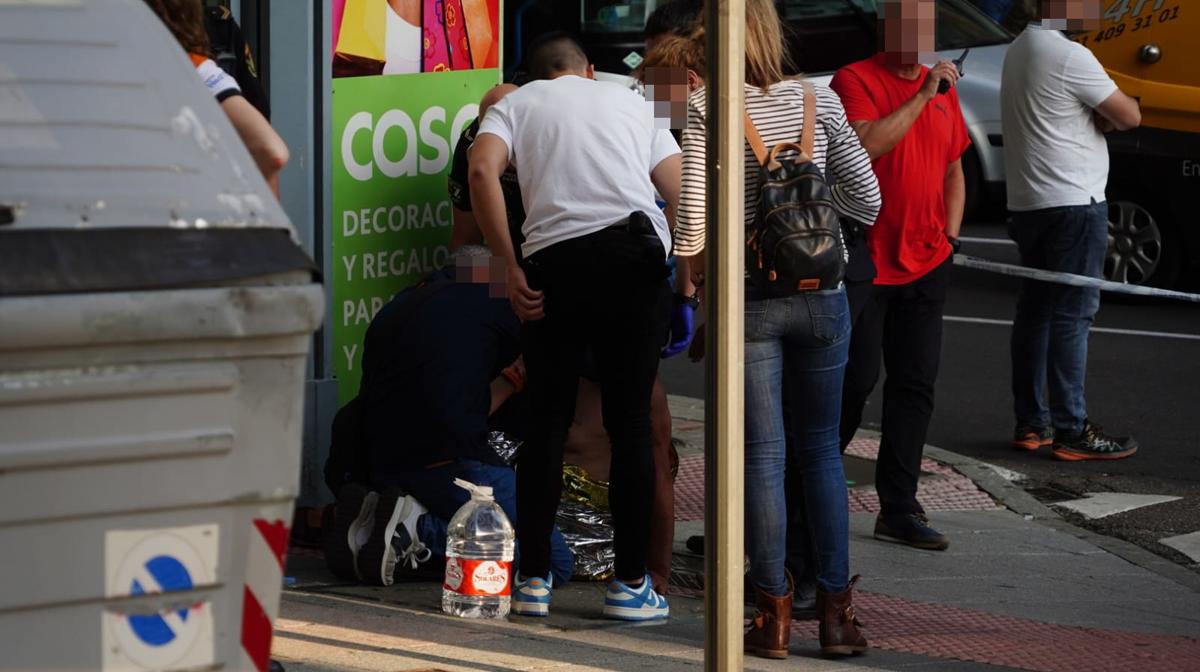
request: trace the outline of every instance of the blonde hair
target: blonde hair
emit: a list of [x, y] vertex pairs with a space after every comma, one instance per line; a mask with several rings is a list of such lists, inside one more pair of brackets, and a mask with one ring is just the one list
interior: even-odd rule
[[685, 68], [693, 71], [703, 78], [706, 68], [705, 48], [702, 41], [702, 30], [691, 37], [684, 37], [673, 35], [663, 38], [646, 56], [645, 60], [639, 66], [633, 75], [644, 84], [646, 69], [663, 67], [668, 68]]
[[[761, 88], [765, 94], [769, 87], [781, 81], [796, 78], [784, 74], [785, 69], [793, 69], [793, 62], [784, 38], [784, 27], [773, 0], [746, 0], [745, 83]], [[705, 28], [703, 24], [692, 36], [703, 52], [705, 40]]]
[[790, 64], [791, 59], [786, 47], [783, 32], [783, 26], [773, 0], [746, 0], [746, 50], [745, 61], [746, 65], [745, 78], [746, 83], [762, 88], [765, 92], [768, 87], [785, 79], [784, 70], [785, 64]]

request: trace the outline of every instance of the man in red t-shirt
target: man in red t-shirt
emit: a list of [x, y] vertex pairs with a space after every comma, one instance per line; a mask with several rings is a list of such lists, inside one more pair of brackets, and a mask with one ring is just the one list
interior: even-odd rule
[[[881, 443], [876, 472], [876, 485], [882, 508], [875, 527], [875, 537], [932, 550], [947, 549], [949, 540], [929, 526], [916, 495], [922, 452], [931, 415], [942, 340], [942, 317], [953, 254], [963, 215], [965, 188], [960, 157], [970, 144], [954, 86], [959, 76], [954, 64], [944, 61], [930, 69], [919, 63], [934, 59], [935, 0], [886, 0], [879, 6], [884, 38], [881, 53], [838, 70], [830, 86], [840, 95], [849, 120], [871, 157], [883, 196], [883, 207], [875, 224], [868, 229], [867, 244], [878, 272], [868, 301], [854, 328], [844, 386], [841, 430], [843, 451], [861, 422], [863, 408], [879, 377], [881, 358], [886, 364]], [[951, 85], [946, 94], [937, 93], [942, 81]]]

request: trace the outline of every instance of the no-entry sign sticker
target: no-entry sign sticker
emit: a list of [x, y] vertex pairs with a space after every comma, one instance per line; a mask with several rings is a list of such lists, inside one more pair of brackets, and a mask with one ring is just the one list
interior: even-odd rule
[[105, 542], [105, 577], [107, 598], [179, 594], [179, 600], [172, 600], [167, 608], [156, 609], [132, 602], [107, 610], [103, 615], [103, 670], [189, 669], [215, 663], [214, 631], [211, 604], [188, 595], [190, 590], [215, 584], [219, 538], [218, 524], [194, 526], [145, 530], [116, 530], [107, 532]]

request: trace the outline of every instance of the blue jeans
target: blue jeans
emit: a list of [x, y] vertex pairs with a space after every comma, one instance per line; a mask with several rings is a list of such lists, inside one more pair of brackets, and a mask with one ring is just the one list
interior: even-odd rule
[[[788, 506], [785, 494], [785, 472], [789, 451], [802, 480], [808, 528], [817, 563], [817, 584], [823, 591], [841, 592], [849, 582], [848, 497], [839, 445], [840, 407], [851, 325], [846, 295], [843, 289], [804, 293], [781, 299], [765, 298], [750, 287], [746, 294], [745, 321], [745, 475], [746, 537], [752, 579], [759, 588], [773, 595], [788, 595], [785, 566]], [[785, 383], [788, 391], [786, 409], [783, 404]]]
[[[1089, 330], [1100, 303], [1100, 290], [1025, 280], [1019, 295], [1011, 342], [1013, 406], [1017, 423], [1052, 428], [1072, 436], [1082, 431], [1087, 416], [1084, 392]], [[1011, 214], [1010, 235], [1018, 244], [1023, 266], [1101, 278], [1107, 249], [1108, 209], [1105, 202], [1085, 206], [1064, 207]]]
[[[454, 513], [471, 498], [468, 492], [453, 483], [458, 477], [478, 485], [492, 487], [494, 498], [514, 525], [516, 521], [516, 481], [514, 469], [468, 460], [460, 461], [432, 468], [407, 472], [397, 475], [397, 484], [430, 511], [419, 519], [417, 533], [421, 541], [439, 558], [445, 558], [448, 524]], [[565, 585], [570, 579], [573, 571], [574, 557], [559, 529], [554, 526], [551, 536], [551, 569], [555, 586]], [[514, 557], [514, 566], [519, 569], [519, 547]]]

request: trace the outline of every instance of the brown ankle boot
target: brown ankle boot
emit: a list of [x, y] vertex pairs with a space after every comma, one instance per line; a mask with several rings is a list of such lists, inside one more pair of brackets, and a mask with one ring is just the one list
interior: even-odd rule
[[792, 601], [794, 586], [791, 575], [787, 573], [788, 588], [785, 596], [772, 596], [755, 585], [757, 611], [751, 623], [750, 630], [744, 635], [744, 645], [745, 651], [764, 658], [779, 659], [787, 658], [790, 638]]
[[818, 589], [817, 600], [817, 610], [819, 621], [819, 639], [822, 655], [841, 656], [865, 652], [869, 646], [860, 629], [862, 625], [855, 616], [852, 601], [853, 588], [860, 577], [856, 575], [852, 578], [848, 587], [840, 593], [827, 593]]

